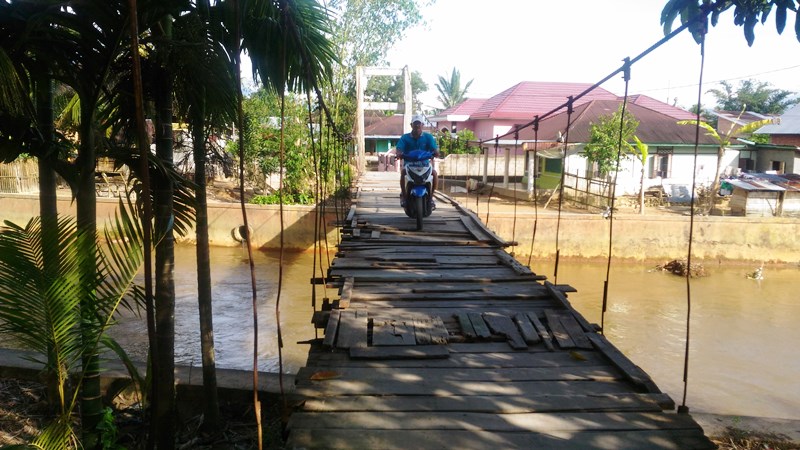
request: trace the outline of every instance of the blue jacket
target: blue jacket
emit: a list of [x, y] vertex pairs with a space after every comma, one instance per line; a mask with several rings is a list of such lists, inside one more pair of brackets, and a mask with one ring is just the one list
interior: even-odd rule
[[430, 133], [424, 132], [416, 139], [409, 133], [402, 135], [396, 146], [397, 154], [400, 155], [407, 151], [418, 150], [427, 150], [432, 152], [438, 156], [438, 145], [435, 138]]

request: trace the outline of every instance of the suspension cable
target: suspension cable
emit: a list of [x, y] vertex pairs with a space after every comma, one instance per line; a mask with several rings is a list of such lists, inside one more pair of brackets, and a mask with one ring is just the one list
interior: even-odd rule
[[517, 192], [516, 185], [517, 169], [516, 158], [518, 150], [519, 134], [519, 127], [517, 127], [514, 134], [515, 138], [514, 151], [514, 178], [512, 182], [513, 200], [513, 210], [512, 233], [512, 240], [513, 248], [512, 246], [511, 256], [515, 256], [516, 241], [515, 232], [516, 228], [517, 214]]
[[630, 75], [630, 58], [625, 57], [625, 69], [623, 72], [623, 78], [625, 82], [624, 95], [621, 109], [619, 131], [617, 146], [616, 167], [614, 174], [614, 179], [611, 187], [610, 198], [610, 208], [608, 213], [609, 225], [608, 247], [607, 258], [606, 277], [604, 282], [601, 313], [601, 326], [600, 330], [604, 335], [604, 319], [607, 308], [608, 290], [611, 266], [613, 237], [613, 230], [616, 192], [616, 188], [622, 153], [622, 148], [624, 136], [625, 118], [628, 98]]
[[527, 264], [530, 269], [538, 222], [538, 193], [537, 189], [536, 176], [538, 172], [538, 146], [539, 116], [537, 115], [534, 119], [533, 123], [534, 137], [533, 164], [528, 166], [533, 168], [533, 173], [529, 172], [529, 176], [532, 180], [533, 188], [534, 220], [530, 248]]
[[565, 131], [563, 157], [561, 167], [561, 175], [558, 190], [559, 188], [558, 214], [555, 239], [556, 251], [554, 271], [554, 283], [557, 284], [558, 280], [558, 271], [560, 255], [559, 237], [564, 193], [564, 188], [566, 165], [568, 154], [569, 136], [569, 132], [572, 124], [571, 119], [573, 111], [573, 96], [569, 96], [567, 104], [567, 126]]
[[703, 28], [700, 43], [700, 65], [698, 87], [698, 97], [696, 117], [693, 175], [692, 180], [692, 193], [690, 207], [690, 220], [687, 255], [687, 264], [685, 277], [687, 297], [687, 304], [686, 325], [684, 359], [683, 378], [684, 387], [681, 404], [678, 408], [678, 413], [688, 413], [689, 409], [686, 402], [688, 387], [689, 359], [691, 319], [691, 277], [692, 251], [694, 224], [696, 196], [697, 165], [700, 134], [700, 119], [704, 68], [705, 56], [705, 40], [706, 30]]

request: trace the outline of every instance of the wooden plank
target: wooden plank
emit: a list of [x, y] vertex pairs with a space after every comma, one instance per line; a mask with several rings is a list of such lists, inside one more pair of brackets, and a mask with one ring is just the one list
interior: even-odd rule
[[515, 414], [512, 421], [507, 417], [500, 415], [466, 412], [432, 412], [423, 415], [406, 412], [342, 412], [335, 414], [308, 412], [300, 412], [292, 415], [288, 426], [311, 429], [337, 429], [348, 428], [361, 431], [373, 429], [388, 430], [447, 430], [478, 429], [486, 431], [542, 433], [591, 431], [604, 432], [613, 431], [658, 430], [692, 430], [702, 433], [700, 426], [687, 414], [665, 414], [658, 412], [577, 412], [527, 413]]
[[371, 239], [379, 239], [381, 235], [381, 231], [379, 230], [372, 230], [371, 235]]
[[329, 317], [325, 332], [323, 343], [324, 347], [331, 347], [334, 345], [337, 332], [339, 324], [340, 316], [340, 310], [332, 310]]
[[[495, 432], [476, 430], [401, 430], [353, 430], [331, 429], [323, 433], [316, 429], [298, 428], [290, 429], [287, 448], [373, 449], [394, 450], [423, 449], [527, 449], [589, 449], [612, 448], [616, 450], [627, 450], [692, 449], [697, 450], [717, 448], [701, 431], [691, 430], [584, 431], [578, 432], [527, 433], [522, 432]], [[602, 445], [605, 441], [613, 444]]]
[[463, 224], [474, 238], [479, 241], [485, 241], [489, 242], [492, 241], [492, 237], [480, 227], [476, 225], [472, 219], [462, 215], [461, 220]]
[[463, 335], [469, 339], [473, 339], [477, 337], [477, 335], [471, 322], [466, 312], [460, 312], [454, 315], [457, 319], [461, 327]]
[[527, 315], [537, 332], [540, 336], [545, 344], [549, 351], [554, 351], [554, 347], [551, 341], [550, 335], [545, 326], [543, 325], [538, 316], [536, 312], [528, 312]]
[[[411, 381], [388, 383], [384, 380], [361, 380], [354, 382], [350, 380], [334, 379], [328, 380], [323, 384], [316, 384], [312, 386], [297, 386], [296, 391], [298, 395], [312, 397], [358, 395], [430, 395], [434, 392], [440, 396], [484, 395], [507, 396], [521, 396], [540, 395], [543, 391], [553, 395], [580, 395], [615, 394], [630, 392], [630, 384], [626, 381], [595, 381], [591, 382], [581, 381], [515, 381], [500, 383], [492, 381], [474, 381], [467, 383], [460, 381], [422, 379], [415, 377]], [[409, 352], [430, 349], [442, 349], [442, 346], [417, 346], [415, 347], [371, 347], [350, 349], [351, 356], [367, 354], [371, 357], [384, 358], [395, 358], [398, 356], [385, 356], [390, 353], [398, 354], [400, 350]]]
[[449, 335], [448, 331], [440, 316], [432, 316], [431, 338], [432, 344], [437, 345], [447, 345], [448, 341]]
[[444, 346], [415, 346], [411, 347], [351, 347], [349, 353], [350, 358], [357, 359], [375, 359], [379, 360], [384, 359], [441, 359], [449, 357], [449, 350]]
[[534, 274], [529, 267], [524, 265], [518, 261], [504, 250], [500, 249], [495, 251], [496, 256], [501, 263], [511, 268], [519, 274], [524, 275], [532, 275]]
[[517, 326], [522, 336], [526, 343], [531, 344], [536, 344], [542, 341], [541, 337], [539, 335], [528, 318], [526, 314], [520, 312], [513, 315], [513, 321]]
[[586, 333], [571, 314], [559, 314], [559, 318], [561, 323], [569, 334], [574, 343], [577, 348], [586, 349], [590, 349], [594, 347], [586, 336]]
[[575, 348], [575, 344], [569, 334], [561, 323], [559, 315], [554, 310], [547, 309], [545, 312], [545, 316], [548, 322], [548, 325], [559, 346], [564, 349]]
[[553, 296], [563, 304], [564, 308], [568, 310], [575, 318], [584, 330], [588, 332], [596, 332], [596, 327], [591, 324], [581, 315], [574, 309], [561, 289], [558, 289], [555, 285], [545, 280], [544, 285]]
[[[343, 367], [336, 370], [339, 375], [338, 379], [354, 381], [387, 382], [401, 382], [414, 378], [456, 381], [485, 381], [502, 382], [525, 381], [610, 381], [626, 379], [623, 373], [611, 365], [582, 365], [565, 367], [528, 367], [522, 368], [512, 367], [495, 370], [487, 370], [483, 368], [462, 368], [456, 371], [449, 368], [391, 367]], [[319, 368], [304, 367], [299, 370], [295, 378], [297, 385], [306, 385], [317, 382], [310, 377], [319, 372]]]
[[410, 321], [396, 320], [373, 320], [373, 326], [372, 345], [377, 346], [399, 346], [416, 345], [414, 328]]
[[350, 208], [345, 220], [346, 224], [348, 222], [352, 222], [355, 216], [357, 207], [354, 203]]
[[590, 332], [587, 336], [597, 350], [602, 352], [605, 356], [609, 358], [614, 365], [624, 373], [629, 380], [648, 392], [657, 393], [661, 392], [646, 372], [636, 365], [614, 346], [602, 335]]
[[338, 336], [335, 347], [345, 349], [355, 347], [367, 347], [367, 317], [356, 317], [356, 310], [345, 310], [340, 313], [339, 329]]
[[360, 238], [361, 233], [361, 229], [355, 227], [355, 220], [353, 221], [354, 225], [352, 229], [352, 237], [356, 238]]
[[417, 345], [430, 345], [432, 342], [431, 336], [432, 322], [429, 317], [425, 319], [421, 318], [413, 319], [414, 333]]
[[507, 339], [510, 346], [515, 349], [527, 349], [527, 344], [512, 321], [511, 318], [505, 315], [494, 313], [483, 313], [483, 319], [492, 331], [493, 333], [505, 336]]
[[303, 410], [320, 412], [349, 411], [423, 412], [436, 411], [442, 412], [451, 411], [478, 412], [504, 414], [563, 411], [571, 410], [578, 412], [605, 411], [645, 411], [658, 412], [662, 410], [659, 405], [665, 394], [622, 393], [616, 394], [589, 396], [561, 395], [539, 395], [531, 397], [503, 397], [503, 401], [498, 401], [497, 397], [491, 396], [412, 397], [404, 396], [355, 396], [318, 399], [308, 399], [303, 405]]
[[[594, 351], [581, 351], [584, 360], [577, 360], [565, 352], [533, 352], [527, 351], [515, 351], [504, 353], [455, 353], [451, 351], [446, 352], [447, 359], [414, 360], [356, 361], [350, 358], [347, 353], [337, 352], [329, 352], [309, 354], [308, 366], [321, 367], [420, 367], [443, 368], [474, 368], [497, 369], [519, 367], [551, 367], [594, 366], [606, 364], [610, 364], [608, 359], [601, 353]], [[427, 352], [432, 351], [441, 352], [437, 349], [449, 350], [455, 344], [445, 346], [383, 347], [369, 347], [369, 349], [389, 351], [412, 351]], [[368, 354], [368, 351], [357, 350], [357, 352]], [[504, 343], [505, 347], [510, 348]]]
[[479, 338], [487, 338], [491, 337], [491, 333], [484, 320], [481, 314], [482, 313], [472, 312], [467, 313], [474, 330], [476, 334]]
[[341, 293], [340, 297], [339, 306], [340, 309], [345, 309], [349, 307], [352, 295], [354, 284], [354, 277], [347, 277], [344, 282]]

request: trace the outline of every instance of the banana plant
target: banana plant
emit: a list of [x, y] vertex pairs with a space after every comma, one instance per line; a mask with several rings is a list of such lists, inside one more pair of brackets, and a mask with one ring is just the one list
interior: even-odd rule
[[[35, 353], [34, 360], [43, 364], [46, 378], [53, 386], [50, 392], [55, 392], [56, 417], [31, 444], [37, 448], [78, 448], [78, 439], [73, 427], [73, 416], [86, 371], [81, 365], [81, 356], [87, 352], [97, 352], [102, 345], [116, 352], [121, 349], [106, 333], [120, 307], [131, 309], [142, 303], [142, 291], [133, 281], [143, 262], [140, 224], [130, 200], [126, 204], [121, 200], [113, 222], [106, 226], [102, 243], [94, 236], [85, 236], [72, 217], [61, 216], [57, 219], [57, 234], [43, 232], [41, 218], [33, 218], [23, 227], [7, 221], [0, 229], [0, 332], [14, 336], [21, 345]], [[95, 258], [97, 266], [96, 276], [90, 279], [82, 276], [81, 266], [86, 258], [81, 253], [83, 239], [93, 239], [97, 244]], [[82, 302], [91, 291], [93, 300], [91, 318], [82, 313]], [[44, 270], [44, 260], [57, 260], [57, 270]]]

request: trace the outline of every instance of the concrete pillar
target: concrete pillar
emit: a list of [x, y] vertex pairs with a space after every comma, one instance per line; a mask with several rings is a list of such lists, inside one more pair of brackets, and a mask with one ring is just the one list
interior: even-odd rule
[[509, 188], [509, 179], [510, 157], [510, 148], [504, 148], [504, 165], [503, 186], [505, 189]]

